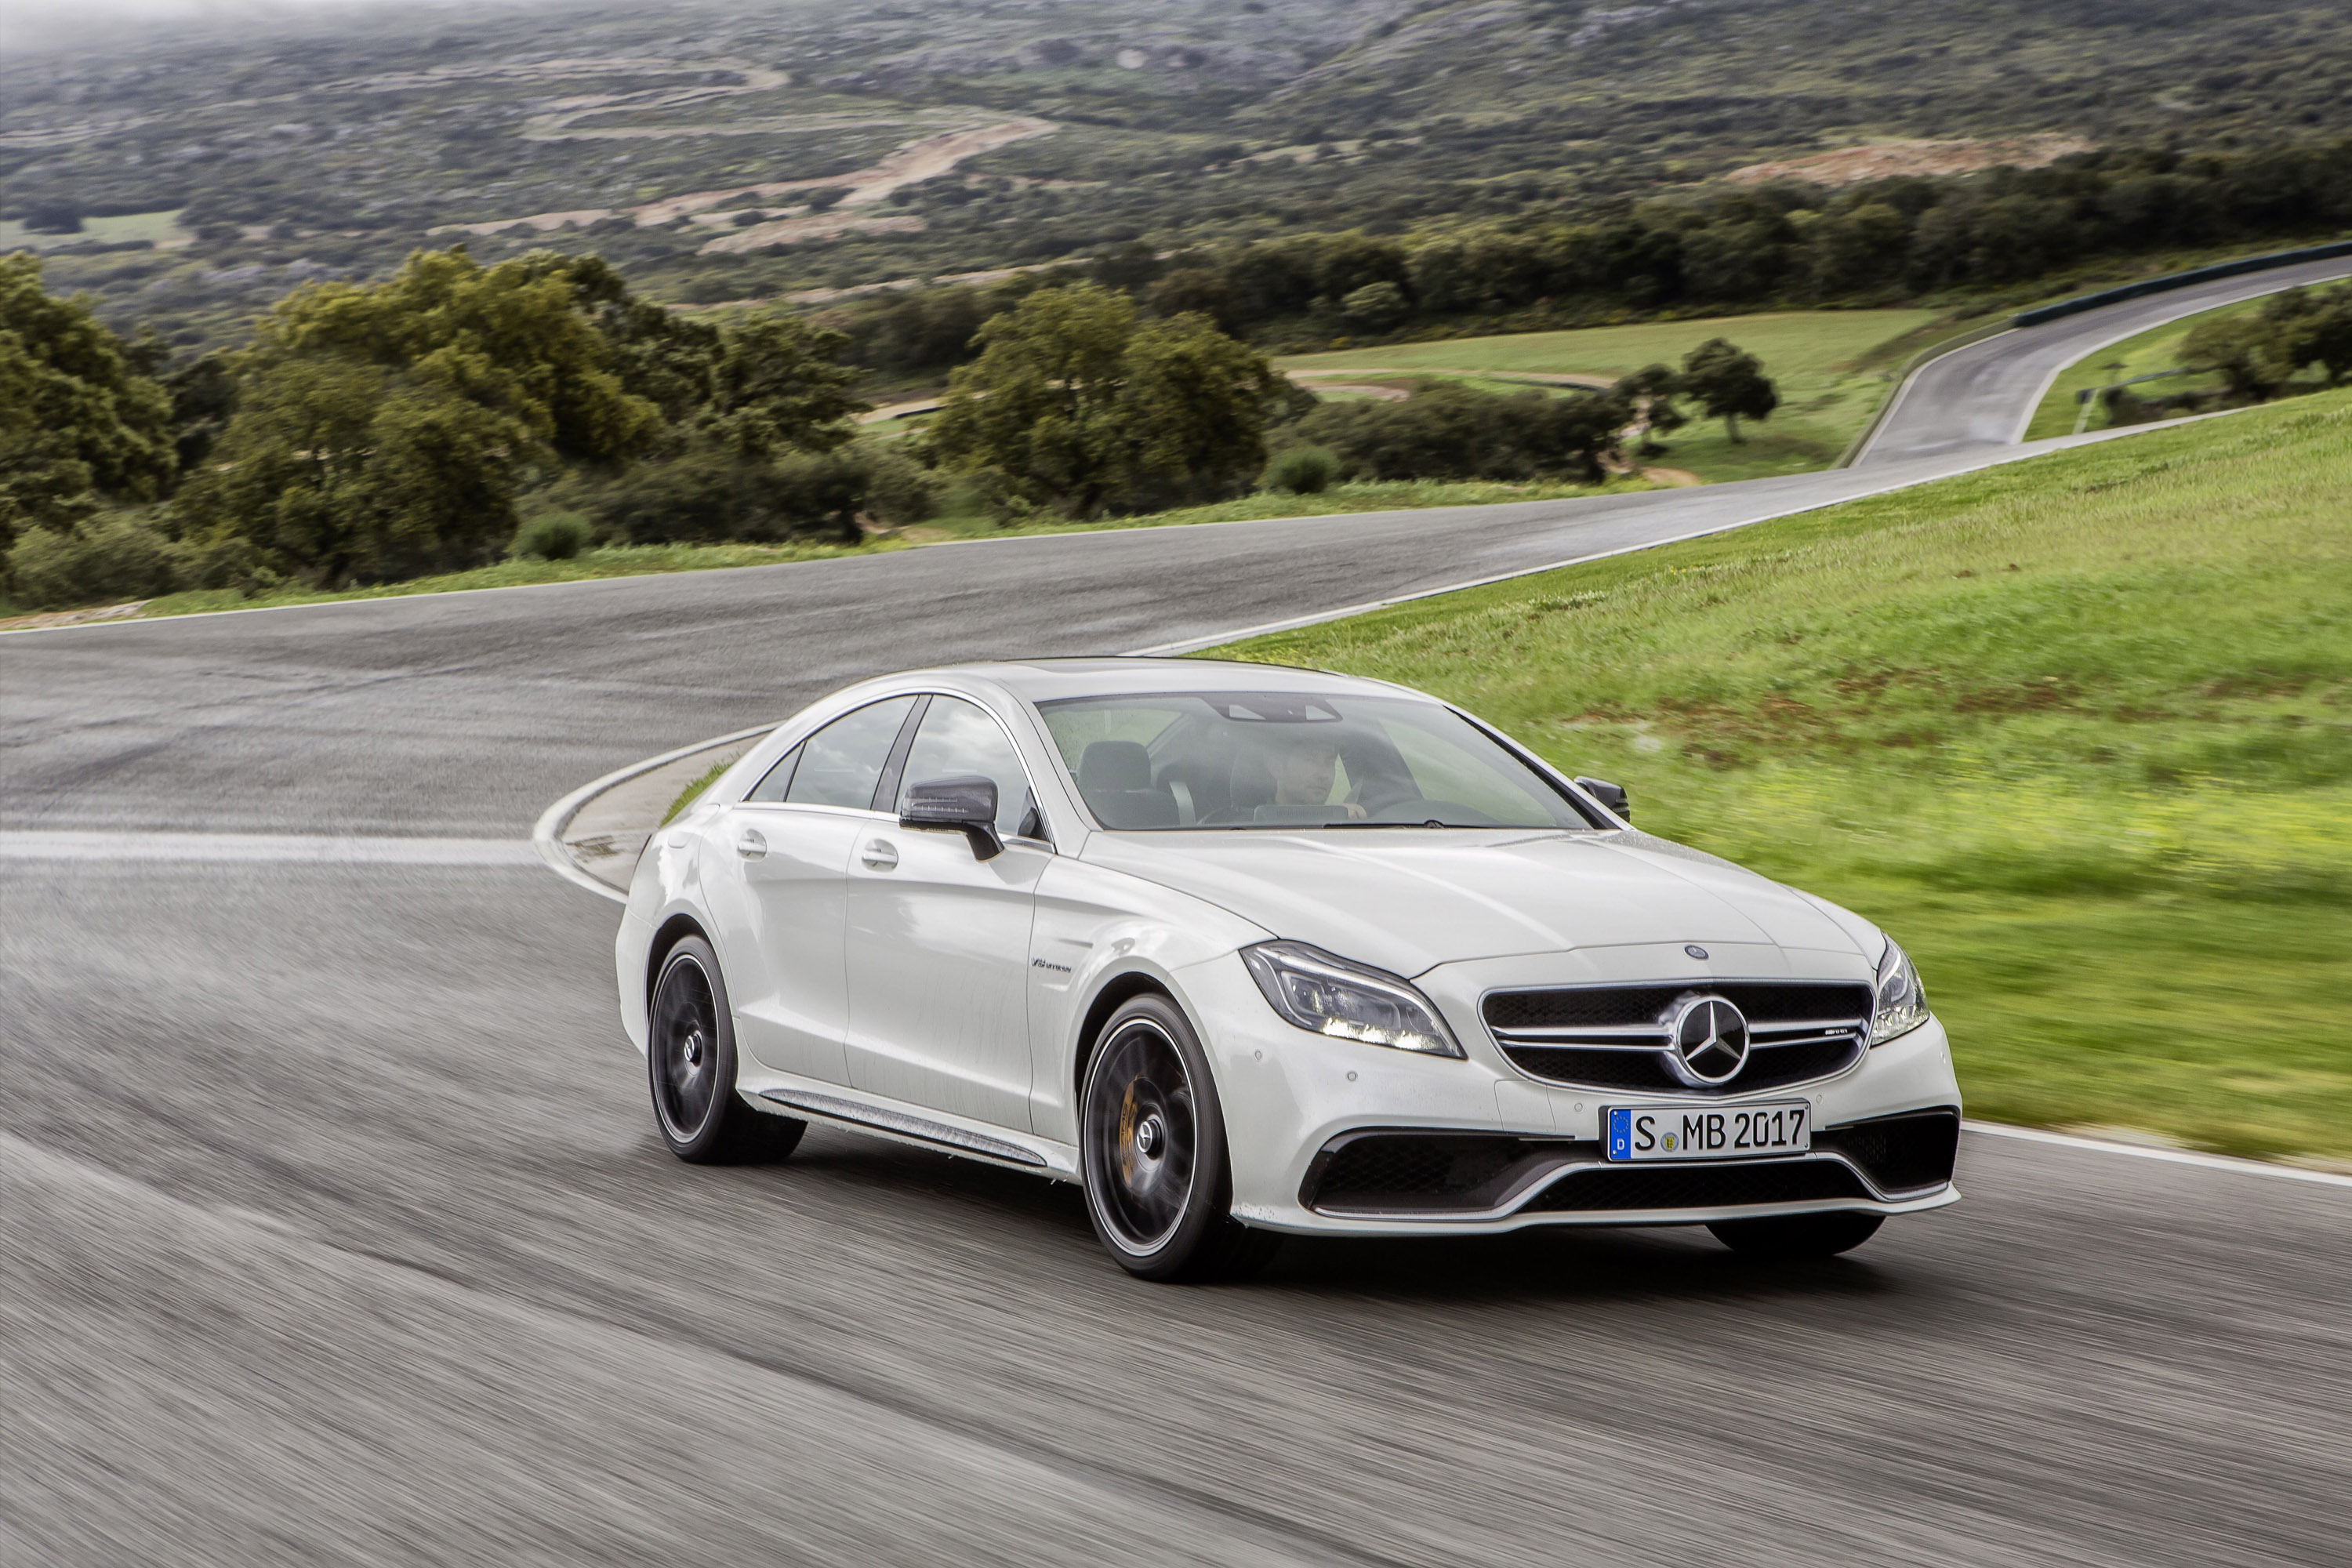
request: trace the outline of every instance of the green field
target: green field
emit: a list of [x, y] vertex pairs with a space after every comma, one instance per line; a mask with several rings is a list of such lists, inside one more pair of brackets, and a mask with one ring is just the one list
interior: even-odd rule
[[157, 245], [193, 237], [176, 226], [177, 209], [83, 218], [81, 231], [68, 234], [29, 233], [17, 219], [0, 220], [0, 252], [22, 248], [38, 251], [94, 242], [108, 244], [145, 241]]
[[1231, 652], [1393, 679], [1440, 692], [1498, 721], [1565, 767], [1627, 784], [1641, 825], [1818, 891], [1883, 922], [1909, 947], [1948, 1026], [1973, 1114], [2042, 1125], [2140, 1128], [2193, 1146], [2258, 1154], [2352, 1158], [2352, 1042], [2340, 1019], [2352, 983], [2352, 393], [2330, 393], [2221, 421], [2078, 449], [1727, 534], [1257, 640]]
[[1780, 389], [1781, 408], [1763, 426], [1744, 425], [1744, 443], [1730, 443], [1720, 423], [1696, 419], [1669, 441], [1670, 453], [1650, 461], [1690, 470], [1712, 482], [1816, 469], [1832, 463], [1891, 390], [1895, 358], [1890, 347], [1937, 321], [1937, 312], [1923, 309], [1780, 312], [1641, 323], [1593, 329], [1461, 339], [1292, 356], [1276, 360], [1277, 367], [1288, 371], [1573, 373], [1614, 377], [1658, 362], [1675, 363], [1708, 338], [1725, 337], [1759, 357]]

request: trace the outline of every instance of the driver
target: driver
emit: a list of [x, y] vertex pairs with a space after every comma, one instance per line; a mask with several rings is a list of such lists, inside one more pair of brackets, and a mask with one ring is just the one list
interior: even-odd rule
[[[1318, 731], [1318, 727], [1298, 726], [1295, 731], [1287, 727], [1268, 738], [1265, 757], [1275, 784], [1274, 804], [1279, 805], [1328, 805], [1337, 779], [1339, 751], [1336, 739]], [[1367, 816], [1364, 805], [1349, 800], [1339, 805], [1347, 818], [1359, 821]]]

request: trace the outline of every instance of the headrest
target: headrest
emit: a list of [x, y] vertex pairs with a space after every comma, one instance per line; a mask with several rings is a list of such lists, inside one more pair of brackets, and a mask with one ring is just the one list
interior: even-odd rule
[[1142, 743], [1130, 741], [1099, 741], [1088, 743], [1082, 753], [1077, 772], [1077, 781], [1082, 793], [1149, 789], [1150, 785], [1150, 756]]

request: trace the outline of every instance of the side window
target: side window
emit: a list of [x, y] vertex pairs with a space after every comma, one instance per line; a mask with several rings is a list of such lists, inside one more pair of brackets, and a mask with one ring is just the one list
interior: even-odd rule
[[947, 777], [982, 775], [995, 781], [998, 792], [997, 830], [1007, 837], [1039, 837], [1043, 826], [1034, 820], [1035, 804], [1024, 767], [1003, 729], [984, 710], [962, 699], [936, 695], [920, 723], [900, 776], [900, 804], [913, 784]]
[[783, 801], [804, 747], [795, 746], [774, 763], [755, 786], [744, 798], [747, 803], [776, 803]]
[[910, 696], [889, 699], [863, 707], [829, 723], [800, 744], [798, 763], [782, 797], [788, 803], [867, 809], [872, 806], [874, 794], [892, 748], [916, 700]]

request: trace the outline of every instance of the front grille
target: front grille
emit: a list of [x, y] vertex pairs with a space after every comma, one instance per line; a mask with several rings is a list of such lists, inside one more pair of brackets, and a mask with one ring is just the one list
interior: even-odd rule
[[1869, 986], [1859, 983], [1759, 981], [1692, 983], [1553, 988], [1491, 993], [1483, 1005], [1486, 1023], [1496, 1030], [1658, 1024], [1681, 997], [1701, 993], [1717, 994], [1733, 1003], [1753, 1023], [1847, 1023], [1867, 1016], [1872, 999]]
[[[1872, 994], [1868, 985], [1856, 983], [1741, 981], [1703, 985], [1685, 984], [1552, 988], [1494, 993], [1484, 1000], [1483, 1016], [1506, 1058], [1532, 1077], [1567, 1086], [1677, 1095], [1751, 1093], [1832, 1076], [1853, 1066], [1864, 1055]], [[1686, 1087], [1666, 1064], [1667, 1023], [1683, 999], [1704, 993], [1721, 996], [1736, 1005], [1749, 1022], [1751, 1050], [1747, 1067], [1723, 1085], [1700, 1090]]]
[[1531, 1076], [1570, 1085], [1668, 1094], [1749, 1092], [1803, 1082], [1841, 1072], [1863, 1053], [1859, 1038], [1851, 1036], [1782, 1045], [1753, 1044], [1748, 1065], [1718, 1090], [1693, 1091], [1671, 1072], [1659, 1050], [1501, 1044], [1507, 1058]]
[[1930, 1111], [1908, 1113], [1816, 1131], [1813, 1147], [1836, 1151], [1860, 1165], [1882, 1192], [1893, 1194], [1933, 1189], [1949, 1184], [1954, 1175], [1960, 1120], [1956, 1110], [1941, 1109]]
[[1707, 1208], [1804, 1201], [1828, 1201], [1871, 1196], [1859, 1178], [1848, 1168], [1833, 1161], [1796, 1160], [1721, 1164], [1607, 1166], [1581, 1169], [1559, 1179], [1527, 1206], [1527, 1212], [1640, 1211]]

